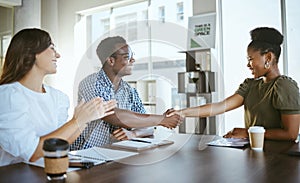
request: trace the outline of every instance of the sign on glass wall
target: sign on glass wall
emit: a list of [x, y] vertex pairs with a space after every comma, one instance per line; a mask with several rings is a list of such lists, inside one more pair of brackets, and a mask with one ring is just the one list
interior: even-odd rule
[[207, 14], [203, 14], [195, 16], [189, 17], [189, 21], [188, 28], [189, 26], [188, 37], [188, 50], [195, 50], [213, 48], [215, 47], [216, 27], [216, 14], [214, 13], [209, 13]]

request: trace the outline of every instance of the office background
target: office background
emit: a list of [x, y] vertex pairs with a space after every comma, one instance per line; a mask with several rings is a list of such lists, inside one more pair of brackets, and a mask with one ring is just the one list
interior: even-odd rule
[[[50, 76], [46, 79], [47, 83], [67, 93], [71, 100], [71, 107], [75, 101], [76, 95], [76, 81], [86, 73], [78, 73], [78, 69], [84, 56], [89, 56], [89, 50], [108, 30], [113, 29], [127, 36], [135, 51], [137, 60], [134, 74], [125, 79], [131, 81], [151, 75], [159, 76], [172, 85], [172, 95], [180, 99], [180, 101], [173, 100], [169, 107], [176, 105], [183, 106], [180, 95], [176, 93], [177, 83], [177, 73], [185, 71], [185, 55], [179, 52], [186, 49], [188, 22], [188, 17], [214, 12], [217, 16], [216, 43], [213, 54], [217, 69], [218, 88], [215, 100], [220, 100], [232, 94], [246, 77], [252, 77], [250, 72], [246, 66], [246, 47], [250, 40], [249, 31], [257, 26], [273, 26], [282, 32], [286, 38], [283, 47], [283, 52], [279, 62], [281, 73], [291, 76], [300, 84], [300, 76], [297, 71], [300, 65], [297, 52], [299, 40], [300, 24], [299, 20], [300, 14], [296, 9], [300, 4], [297, 0], [174, 0], [161, 1], [157, 0], [105, 0], [101, 1], [93, 0], [85, 1], [71, 0], [0, 0], [0, 14], [1, 58], [5, 54], [5, 49], [14, 33], [25, 27], [40, 27], [50, 32], [53, 40], [62, 56], [59, 61], [57, 74]], [[222, 134], [234, 127], [243, 126], [243, 108], [218, 116], [219, 124], [217, 133]], [[147, 37], [142, 42], [147, 43], [147, 47], [141, 47], [139, 42], [130, 41], [134, 35]], [[158, 37], [162, 31], [168, 31], [170, 36], [177, 38], [174, 42], [167, 38]], [[90, 66], [88, 72], [95, 70], [100, 66], [94, 61]], [[122, 28], [123, 23], [128, 26]], [[141, 30], [138, 26], [144, 26]], [[155, 21], [151, 23], [147, 20]], [[146, 25], [141, 25], [143, 21]], [[70, 108], [70, 113], [74, 110]]]

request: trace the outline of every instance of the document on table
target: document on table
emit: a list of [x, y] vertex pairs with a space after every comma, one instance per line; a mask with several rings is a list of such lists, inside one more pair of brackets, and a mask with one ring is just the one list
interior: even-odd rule
[[133, 138], [133, 139], [116, 142], [111, 145], [113, 146], [127, 149], [134, 150], [138, 150], [136, 151], [143, 150], [144, 150], [160, 146], [165, 145], [173, 144], [175, 142], [168, 140], [164, 140], [149, 138]]
[[[34, 162], [25, 162], [23, 163], [27, 163], [27, 164], [36, 166], [44, 168], [45, 167], [44, 164], [44, 158], [41, 158], [36, 161]], [[78, 170], [81, 168], [69, 168], [68, 167], [67, 172], [75, 171], [73, 170]]]
[[93, 147], [91, 148], [75, 151], [73, 151], [69, 152], [69, 157], [79, 157], [87, 160], [106, 161], [112, 161], [116, 160], [121, 159], [132, 156], [136, 155], [139, 153], [117, 150], [112, 149], [97, 147]]
[[[70, 151], [69, 154], [69, 161], [76, 161], [85, 161], [94, 162], [95, 165], [97, 165], [105, 163], [109, 161], [112, 161], [132, 156], [136, 155], [139, 153], [111, 149], [98, 147], [91, 147], [93, 148], [83, 149], [84, 150]], [[44, 160], [45, 159], [41, 158], [35, 162], [25, 162], [25, 163], [36, 166], [43, 167], [44, 169]], [[80, 169], [81, 168], [68, 168], [67, 172], [68, 172]]]
[[248, 139], [236, 138], [222, 138], [215, 140], [208, 143], [207, 144], [212, 146], [216, 146], [231, 147], [244, 147], [249, 144], [249, 140]]

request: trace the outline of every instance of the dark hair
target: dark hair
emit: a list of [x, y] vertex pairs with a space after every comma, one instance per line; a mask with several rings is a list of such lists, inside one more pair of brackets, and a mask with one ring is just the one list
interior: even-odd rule
[[108, 37], [102, 40], [98, 46], [96, 52], [99, 59], [101, 60], [102, 64], [104, 64], [107, 58], [114, 54], [119, 48], [116, 48], [116, 44], [127, 44], [125, 39], [123, 37], [119, 36], [114, 36], [116, 37]]
[[52, 43], [50, 35], [46, 31], [34, 28], [29, 29], [23, 29], [13, 36], [7, 51], [3, 68], [3, 71], [0, 80], [0, 85], [2, 84], [11, 83], [17, 81], [21, 79], [30, 71], [33, 66], [35, 62], [35, 58], [36, 54], [40, 53], [47, 49]]
[[283, 35], [277, 30], [273, 28], [265, 27], [258, 27], [260, 28], [256, 28], [251, 31], [250, 30], [251, 40], [253, 40], [249, 43], [248, 48], [252, 48], [255, 50], [260, 51], [261, 55], [265, 54], [267, 52], [271, 52], [275, 54], [276, 60], [277, 63], [281, 53], [281, 49], [280, 45], [282, 44], [283, 40]]

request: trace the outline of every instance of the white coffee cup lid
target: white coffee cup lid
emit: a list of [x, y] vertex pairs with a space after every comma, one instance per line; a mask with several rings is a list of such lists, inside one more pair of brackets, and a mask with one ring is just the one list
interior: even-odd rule
[[253, 126], [249, 128], [248, 131], [248, 132], [257, 133], [264, 133], [265, 131], [264, 127], [260, 126]]

